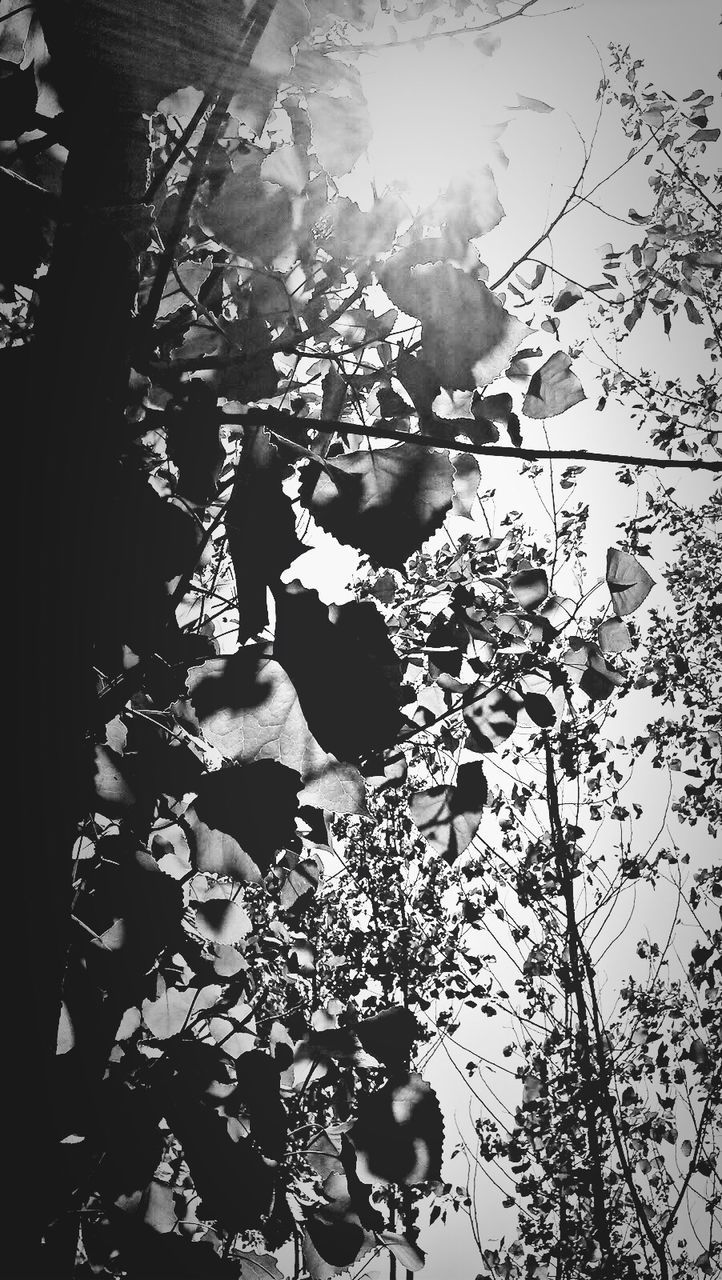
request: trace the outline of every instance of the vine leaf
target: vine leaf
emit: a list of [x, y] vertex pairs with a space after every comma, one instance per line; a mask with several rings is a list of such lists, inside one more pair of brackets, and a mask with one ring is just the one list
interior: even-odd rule
[[[385, 622], [372, 601], [354, 601], [328, 608], [314, 592], [295, 582], [276, 589], [276, 627], [273, 654], [292, 680], [310, 728], [319, 744], [339, 758], [350, 762], [392, 744], [402, 720], [399, 709], [401, 674], [397, 656], [389, 638]], [[330, 690], [339, 690], [338, 697], [329, 696]]]
[[295, 833], [295, 816], [298, 810], [298, 793], [301, 783], [299, 773], [276, 761], [263, 759], [240, 767], [223, 769], [202, 777], [196, 799], [186, 812], [184, 819], [189, 825], [187, 836], [193, 864], [199, 871], [231, 876], [245, 883], [258, 883], [271, 865], [275, 853], [291, 841]]
[[523, 415], [533, 419], [543, 419], [560, 415], [577, 403], [586, 398], [580, 381], [571, 370], [572, 359], [564, 352], [557, 351], [532, 375], [522, 408]]
[[346, 545], [352, 545], [385, 567], [400, 568], [411, 554], [419, 549], [441, 524], [453, 501], [452, 468], [447, 455], [409, 444], [403, 444], [395, 447], [345, 454], [328, 463], [326, 470], [320, 473], [314, 463], [307, 466], [301, 483], [300, 500], [321, 527]]
[[440, 1175], [444, 1127], [438, 1100], [432, 1088], [416, 1073], [404, 1073], [371, 1095], [362, 1095], [359, 1101], [358, 1117], [350, 1132], [350, 1138], [356, 1150], [359, 1177], [364, 1182], [379, 1181], [405, 1186], [412, 1186], [438, 1179]]
[[409, 267], [405, 251], [390, 257], [380, 275], [380, 282], [392, 302], [406, 313], [421, 320], [423, 352], [446, 389], [470, 390], [489, 383], [505, 371], [521, 341], [530, 332], [523, 323], [509, 314], [491, 291], [473, 277], [448, 262], [421, 263]]
[[321, 748], [309, 729], [296, 691], [283, 667], [256, 647], [246, 647], [234, 655], [211, 659], [190, 671], [187, 680], [191, 708], [207, 741], [230, 759], [242, 764], [263, 760], [274, 760], [299, 773], [305, 785], [302, 802], [339, 813], [360, 813], [365, 811], [364, 782], [355, 766], [341, 763]]
[[421, 835], [451, 865], [472, 841], [478, 829], [482, 813], [488, 794], [488, 788], [481, 761], [472, 761], [459, 766], [455, 785], [451, 787], [436, 786], [414, 794], [409, 801], [410, 814]]
[[611, 547], [607, 552], [606, 581], [610, 591], [614, 612], [618, 617], [634, 612], [646, 598], [654, 584], [654, 580], [634, 556], [617, 548]]

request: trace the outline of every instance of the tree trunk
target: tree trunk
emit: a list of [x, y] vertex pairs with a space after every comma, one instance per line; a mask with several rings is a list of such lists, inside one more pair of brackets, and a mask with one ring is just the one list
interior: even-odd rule
[[[27, 595], [22, 605], [22, 675], [17, 683], [22, 769], [22, 895], [12, 914], [17, 930], [16, 953], [26, 981], [18, 986], [12, 1037], [19, 1067], [10, 1120], [15, 1130], [11, 1183], [14, 1200], [4, 1234], [16, 1256], [5, 1274], [62, 1279], [73, 1270], [76, 1233], [60, 1227], [41, 1242], [66, 1194], [57, 1142], [63, 1135], [54, 1072], [55, 1049], [70, 918], [73, 843], [79, 820], [89, 811], [94, 684], [89, 619], [94, 602], [88, 595], [97, 567], [94, 520], [119, 453], [128, 380], [138, 254], [146, 241], [151, 220], [143, 199], [148, 177], [149, 123], [118, 95], [117, 86], [81, 81], [82, 62], [69, 66], [61, 49], [58, 83], [74, 84], [65, 111], [71, 143], [51, 264], [42, 288], [32, 348], [16, 362], [23, 385], [16, 387], [24, 429], [19, 551]], [[52, 21], [46, 34], [53, 55]]]

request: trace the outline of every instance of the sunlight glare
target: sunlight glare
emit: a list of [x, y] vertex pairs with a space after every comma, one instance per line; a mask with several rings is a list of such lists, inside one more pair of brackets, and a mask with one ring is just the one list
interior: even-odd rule
[[385, 49], [361, 60], [360, 67], [374, 134], [369, 149], [369, 162], [378, 194], [393, 186], [407, 202], [412, 213], [419, 212], [458, 179], [467, 177], [497, 159], [495, 124], [503, 115], [492, 88], [488, 61], [473, 47], [457, 39], [435, 41], [425, 45]]

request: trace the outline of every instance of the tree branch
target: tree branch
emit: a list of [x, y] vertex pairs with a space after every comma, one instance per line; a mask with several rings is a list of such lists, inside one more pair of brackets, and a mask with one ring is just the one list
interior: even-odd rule
[[401, 48], [410, 45], [418, 46], [439, 39], [470, 34], [479, 35], [486, 31], [520, 17], [539, 0], [527, 0], [518, 9], [511, 13], [496, 18], [484, 24], [436, 31], [414, 37], [377, 43], [348, 44], [344, 45], [330, 42], [324, 45], [314, 46], [313, 51], [320, 54], [344, 52], [364, 53], [368, 52], [373, 53], [380, 50]]
[[[292, 438], [294, 428], [300, 426], [304, 429], [310, 427], [322, 433], [340, 433], [357, 432], [376, 438], [399, 441], [425, 447], [444, 448], [472, 454], [481, 457], [499, 457], [530, 461], [553, 459], [581, 463], [598, 462], [622, 466], [638, 466], [665, 469], [675, 468], [708, 470], [714, 472], [722, 472], [722, 461], [668, 458], [659, 456], [617, 455], [593, 451], [517, 448], [510, 446], [478, 446], [455, 437], [427, 432], [412, 433], [397, 429], [387, 423], [362, 425], [348, 422], [316, 419], [300, 419], [289, 413], [273, 408], [250, 407], [244, 414], [220, 413], [221, 423], [252, 426], [263, 425], [269, 430]], [[436, 419], [445, 423], [446, 419]]]

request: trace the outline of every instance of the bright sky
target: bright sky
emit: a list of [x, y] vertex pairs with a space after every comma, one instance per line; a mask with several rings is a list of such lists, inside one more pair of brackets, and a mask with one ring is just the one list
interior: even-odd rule
[[[718, 12], [709, 0], [586, 0], [569, 6], [549, 0], [538, 14], [497, 28], [492, 35], [501, 42], [492, 56], [484, 56], [469, 38], [433, 41], [425, 46], [386, 50], [362, 61], [364, 84], [376, 132], [368, 162], [378, 191], [393, 182], [400, 184], [412, 206], [424, 207], [452, 178], [491, 163], [507, 218], [479, 244], [493, 280], [538, 237], [575, 182], [584, 156], [580, 136], [590, 141], [598, 112], [595, 94], [610, 41], [629, 45], [634, 55], [645, 59], [646, 78], [679, 98], [700, 87], [713, 91], [717, 82], [719, 42]], [[595, 362], [603, 357], [590, 346], [576, 365], [589, 399], [548, 425], [551, 446], [641, 452], [644, 441], [621, 408], [596, 414]], [[632, 227], [588, 206], [565, 220], [556, 236], [554, 265], [584, 283], [598, 279], [598, 246], [610, 239], [619, 250], [639, 236]], [[623, 350], [623, 363], [692, 376], [705, 368], [695, 332], [681, 320], [668, 343], [659, 325], [641, 323]], [[590, 565], [590, 574], [603, 574], [606, 547], [616, 541], [616, 523], [632, 512], [641, 495], [616, 483], [613, 468], [593, 467], [583, 479], [579, 496], [590, 496], [589, 546], [598, 550], [599, 565]], [[463, 1280], [475, 1274], [474, 1245], [461, 1216], [445, 1228], [438, 1224], [424, 1235], [430, 1254], [425, 1275], [456, 1274]], [[634, 944], [645, 928], [645, 914], [654, 911], [656, 935], [673, 909], [673, 893], [661, 891], [637, 901], [634, 926], [604, 960], [611, 989], [633, 964]], [[456, 1139], [456, 1121], [468, 1133], [468, 1094], [443, 1052], [438, 1053], [425, 1072], [439, 1090], [446, 1115], [449, 1150]], [[631, 205], [643, 213], [649, 206], [648, 169], [638, 162], [627, 167], [595, 197], [609, 213], [625, 218]], [[546, 519], [528, 485], [519, 486], [513, 466], [490, 460], [484, 466], [483, 484], [497, 486], [497, 513], [522, 506], [536, 524]], [[619, 164], [629, 149], [613, 107], [602, 117], [590, 165], [587, 190]], [[646, 815], [637, 833], [640, 839], [653, 832], [666, 797], [667, 777], [644, 770]], [[482, 1225], [491, 1240], [513, 1224], [502, 1220], [499, 1192], [479, 1177]], [[324, 581], [329, 594], [341, 594], [351, 561], [343, 551], [325, 561]], [[615, 725], [614, 734], [636, 732], [646, 709], [629, 697]], [[581, 306], [565, 316], [560, 338], [565, 349], [588, 330]], [[499, 1019], [484, 1022], [485, 1052], [494, 1058], [507, 1037]], [[689, 500], [701, 500], [709, 487], [704, 479], [678, 474], [673, 481]], [[519, 1084], [499, 1075], [487, 1079], [512, 1108], [518, 1100]], [[524, 443], [544, 447], [543, 426], [522, 420]], [[544, 101], [552, 112], [514, 111], [518, 94]], [[478, 1019], [468, 1015], [460, 1037], [478, 1046]], [[495, 126], [509, 121], [500, 141], [510, 161], [505, 168], [495, 149]], [[456, 1183], [464, 1181], [464, 1165], [456, 1159], [445, 1175]], [[533, 340], [551, 354], [555, 340], [537, 332]], [[701, 846], [705, 841], [697, 829], [679, 835]], [[369, 172], [362, 163], [355, 178], [359, 192]], [[468, 1054], [453, 1054], [462, 1068]]]

